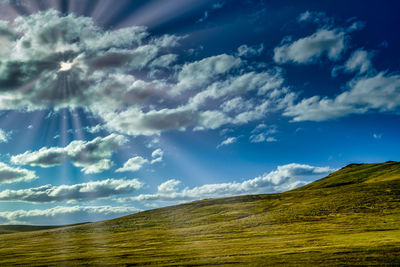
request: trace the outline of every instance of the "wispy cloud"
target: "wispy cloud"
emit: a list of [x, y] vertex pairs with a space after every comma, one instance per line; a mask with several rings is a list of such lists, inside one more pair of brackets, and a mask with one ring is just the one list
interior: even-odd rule
[[237, 142], [237, 137], [230, 137], [228, 138], [227, 138], [221, 142], [221, 143], [217, 145], [217, 148], [219, 148], [223, 146], [229, 145]]
[[381, 139], [382, 138], [382, 134], [380, 134], [374, 133], [373, 136], [374, 139]]
[[9, 136], [4, 130], [0, 129], [0, 143], [5, 143], [9, 141]]

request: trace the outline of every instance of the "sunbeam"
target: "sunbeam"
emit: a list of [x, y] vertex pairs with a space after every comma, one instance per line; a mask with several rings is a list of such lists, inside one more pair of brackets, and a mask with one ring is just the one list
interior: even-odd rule
[[[189, 265], [271, 265], [276, 262], [292, 265], [300, 263], [354, 265], [340, 262], [338, 254], [347, 259], [360, 258], [359, 264], [393, 265], [398, 262], [374, 258], [380, 253], [391, 256], [395, 238], [381, 238], [370, 229], [397, 231], [394, 224], [381, 214], [395, 214], [396, 190], [400, 145], [398, 141], [400, 105], [399, 38], [395, 25], [400, 23], [396, 4], [383, 2], [335, 1], [330, 4], [315, 0], [306, 3], [274, 1], [176, 0], [0, 0], [0, 204], [0, 235], [8, 242], [0, 242], [0, 265]], [[317, 263], [311, 258], [332, 244], [335, 252]], [[342, 235], [348, 221], [362, 229], [349, 238]], [[351, 246], [351, 254], [336, 240], [353, 240], [361, 238]], [[15, 233], [15, 229], [30, 230], [40, 229], [31, 225], [44, 227], [40, 233]], [[59, 229], [48, 226], [82, 223]], [[364, 240], [378, 240], [372, 249]], [[304, 239], [292, 241], [298, 233]], [[269, 246], [278, 254], [271, 256]]]

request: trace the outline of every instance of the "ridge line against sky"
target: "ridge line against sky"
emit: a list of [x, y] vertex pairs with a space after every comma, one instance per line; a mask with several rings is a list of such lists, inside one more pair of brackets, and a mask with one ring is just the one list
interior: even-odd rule
[[[391, 7], [369, 3], [362, 11], [358, 3], [346, 4], [344, 0], [328, 6], [313, 0], [309, 4], [272, 1], [194, 1], [186, 4], [179, 0], [161, 1], [99, 1], [95, 4], [85, 1], [34, 1], [2, 0], [0, 4], [0, 202], [0, 223], [45, 223], [55, 215], [63, 217], [59, 224], [78, 222], [92, 218], [110, 218], [125, 213], [196, 199], [258, 193], [282, 192], [305, 184], [351, 162], [368, 162], [394, 160], [399, 156], [398, 117], [400, 106], [400, 78], [398, 62], [400, 40], [393, 25], [399, 20]], [[57, 207], [70, 215], [64, 217], [56, 211]], [[379, 19], [378, 12], [386, 12], [385, 20]], [[110, 212], [112, 206], [119, 211]]]

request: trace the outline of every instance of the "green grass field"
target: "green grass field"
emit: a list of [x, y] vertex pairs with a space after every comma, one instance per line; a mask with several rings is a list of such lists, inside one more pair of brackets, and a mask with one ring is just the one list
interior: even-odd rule
[[380, 164], [356, 164], [350, 165], [322, 179], [297, 189], [285, 193], [243, 196], [219, 199], [205, 200], [142, 212], [108, 221], [27, 232], [11, 233], [0, 235], [0, 266], [13, 266], [17, 265], [36, 266], [58, 265], [63, 266], [93, 265], [106, 266], [119, 265], [132, 266], [136, 265], [171, 266], [181, 265], [190, 266], [213, 265], [224, 266], [239, 265], [265, 266], [278, 264], [293, 265], [400, 265], [400, 162], [388, 162]]

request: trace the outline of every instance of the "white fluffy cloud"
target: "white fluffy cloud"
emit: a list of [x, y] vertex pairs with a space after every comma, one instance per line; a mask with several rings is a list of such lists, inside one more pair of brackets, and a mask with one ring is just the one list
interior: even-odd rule
[[183, 201], [208, 198], [212, 198], [248, 194], [252, 194], [278, 192], [289, 190], [306, 183], [303, 178], [320, 177], [326, 175], [334, 170], [328, 167], [316, 167], [308, 165], [292, 163], [287, 165], [279, 166], [276, 170], [258, 177], [240, 182], [235, 182], [216, 184], [208, 184], [197, 187], [179, 189], [180, 181], [173, 179], [167, 181], [158, 186], [158, 191], [154, 194], [142, 194], [137, 196], [118, 199], [119, 202], [140, 201]]
[[[289, 92], [282, 87], [284, 81], [280, 69], [270, 69], [264, 64], [249, 64], [239, 57], [247, 57], [261, 53], [264, 46], [255, 47], [241, 46], [237, 55], [221, 54], [198, 59], [190, 62], [178, 61], [178, 55], [173, 53], [174, 49], [184, 37], [173, 35], [151, 36], [145, 27], [136, 26], [107, 31], [95, 26], [91, 18], [72, 15], [65, 16], [53, 10], [49, 10], [26, 16], [20, 16], [8, 27], [8, 31], [13, 37], [4, 46], [12, 52], [1, 54], [0, 77], [0, 109], [22, 109], [30, 111], [39, 109], [82, 108], [98, 117], [103, 129], [130, 135], [150, 135], [159, 134], [164, 131], [193, 129], [198, 130], [215, 129], [227, 124], [244, 124], [264, 116], [271, 111], [284, 108], [282, 101]], [[240, 95], [247, 107], [239, 112], [232, 109], [221, 110], [222, 104]], [[110, 161], [102, 161], [93, 169], [87, 169], [87, 173], [110, 167]], [[250, 93], [255, 91], [258, 95], [255, 101], [248, 101], [255, 97]], [[59, 66], [69, 66], [61, 71]], [[98, 127], [87, 131], [99, 131]]]
[[136, 156], [134, 157], [129, 159], [124, 163], [123, 167], [116, 170], [116, 172], [123, 172], [132, 171], [132, 172], [140, 170], [143, 166], [144, 164], [148, 163], [148, 160], [140, 156]]
[[241, 63], [240, 59], [230, 55], [222, 54], [221, 55], [209, 57], [195, 62], [189, 63], [184, 65], [182, 69], [178, 75], [178, 83], [174, 89], [175, 92], [179, 92], [185, 90], [191, 89], [195, 89], [201, 87], [210, 82], [210, 80], [214, 80], [220, 75], [222, 75], [228, 72], [233, 68], [238, 67]]
[[5, 183], [12, 183], [24, 181], [29, 181], [37, 178], [37, 177], [34, 172], [26, 169], [18, 168], [9, 166], [4, 163], [0, 162], [0, 184]]
[[9, 225], [17, 224], [42, 225], [48, 225], [50, 221], [52, 225], [62, 225], [83, 222], [90, 222], [110, 219], [134, 213], [140, 211], [140, 210], [134, 207], [110, 206], [57, 206], [52, 208], [43, 210], [36, 209], [30, 210], [18, 210], [14, 211], [0, 212], [0, 224]]
[[164, 154], [163, 150], [159, 148], [155, 150], [152, 152], [152, 156], [153, 160], [152, 158], [151, 163], [152, 164], [159, 162], [162, 162]]
[[312, 35], [302, 38], [291, 43], [287, 43], [275, 48], [274, 51], [274, 60], [278, 63], [284, 63], [291, 62], [304, 64], [305, 63], [310, 63], [315, 61], [324, 54], [331, 60], [337, 60], [345, 48], [345, 31], [337, 30], [320, 29]]
[[131, 193], [142, 187], [142, 183], [136, 179], [129, 180], [121, 179], [106, 179], [106, 180], [90, 182], [72, 185], [62, 185], [58, 186], [46, 185], [34, 188], [15, 190], [5, 190], [0, 193], [0, 201], [19, 201], [37, 203], [68, 201], [86, 201], [99, 199], [117, 195]]
[[[281, 75], [280, 69], [274, 69], [274, 70], [257, 73], [253, 72], [249, 72], [244, 74], [232, 77], [222, 81], [214, 82], [205, 89], [197, 94], [189, 100], [189, 106], [198, 107], [205, 103], [207, 99], [219, 99], [225, 97], [241, 95], [251, 91], [256, 91], [258, 95], [263, 95], [267, 93], [272, 94], [276, 93], [274, 90], [280, 89], [284, 81]], [[271, 94], [270, 98], [274, 98]]]
[[326, 120], [344, 116], [351, 114], [359, 114], [369, 112], [396, 112], [400, 107], [400, 75], [382, 72], [372, 76], [357, 77], [348, 83], [348, 90], [340, 94], [332, 99], [315, 96], [304, 99], [300, 102], [287, 108], [284, 115], [293, 117], [293, 121], [306, 121], [304, 120], [319, 121]]
[[112, 134], [103, 138], [98, 137], [90, 141], [80, 141], [82, 140], [72, 141], [67, 147], [54, 147], [48, 148], [44, 147], [37, 151], [28, 151], [22, 154], [13, 156], [11, 157], [11, 161], [15, 164], [35, 166], [46, 167], [52, 167], [63, 163], [69, 158], [75, 166], [82, 167], [82, 171], [87, 174], [94, 173], [98, 173], [110, 169], [112, 165], [110, 158], [113, 152], [122, 146], [127, 140], [123, 135]]

